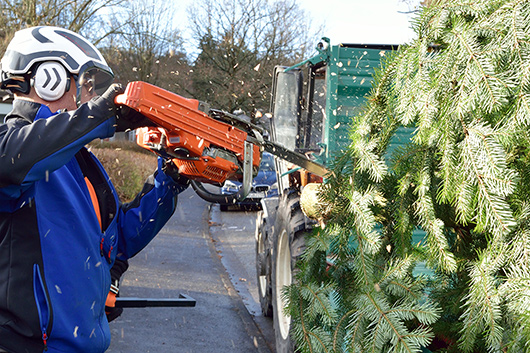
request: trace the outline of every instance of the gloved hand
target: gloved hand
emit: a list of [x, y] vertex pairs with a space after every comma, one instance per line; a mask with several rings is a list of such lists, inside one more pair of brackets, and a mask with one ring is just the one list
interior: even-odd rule
[[120, 308], [115, 306], [116, 302], [116, 299], [118, 295], [119, 288], [117, 286], [115, 290], [113, 286], [111, 286], [111, 289], [108, 294], [105, 305], [105, 312], [107, 319], [108, 323], [114, 320], [120, 316], [123, 312], [123, 308]]
[[91, 103], [100, 108], [103, 112], [108, 114], [108, 117], [116, 116], [117, 112], [117, 107], [114, 101], [116, 96], [124, 92], [124, 90], [121, 84], [112, 84], [101, 96], [97, 96], [91, 99]]
[[101, 98], [105, 99], [109, 104], [115, 105], [114, 101], [117, 95], [122, 94], [125, 92], [125, 91], [122, 84], [116, 83], [112, 83], [107, 89], [101, 96]]
[[146, 126], [154, 126], [156, 125], [143, 115], [133, 109], [123, 105], [115, 105], [115, 99], [119, 94], [123, 94], [125, 91], [122, 85], [115, 83], [110, 86], [101, 96], [100, 99], [104, 101], [109, 110], [113, 110], [116, 117], [116, 132], [122, 132]]
[[165, 159], [164, 162], [164, 166], [163, 164], [162, 170], [165, 174], [173, 179], [177, 184], [184, 185], [188, 185], [190, 181], [189, 180], [188, 178], [180, 174], [177, 166], [169, 159]]
[[128, 268], [128, 262], [124, 260], [116, 259], [114, 264], [110, 271], [111, 277], [111, 286], [106, 300], [105, 307], [105, 312], [109, 323], [121, 315], [123, 311], [123, 308], [115, 307], [116, 299], [119, 295], [119, 283], [120, 279], [123, 274]]
[[141, 127], [156, 126], [153, 122], [140, 113], [133, 109], [127, 106], [123, 105], [118, 107], [116, 122], [116, 132], [120, 132], [137, 129]]

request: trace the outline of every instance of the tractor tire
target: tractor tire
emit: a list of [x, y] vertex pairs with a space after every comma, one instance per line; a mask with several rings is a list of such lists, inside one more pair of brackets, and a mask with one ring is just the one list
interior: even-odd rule
[[291, 318], [285, 311], [285, 303], [282, 292], [283, 288], [293, 283], [295, 279], [296, 263], [305, 250], [305, 236], [312, 230], [308, 220], [301, 211], [299, 199], [300, 197], [298, 190], [291, 190], [282, 195], [278, 209], [274, 230], [274, 237], [272, 257], [272, 286], [273, 318], [277, 353], [291, 353], [295, 351], [295, 342], [291, 339], [290, 334]]
[[269, 231], [267, 229], [266, 219], [263, 216], [263, 211], [259, 211], [257, 215], [256, 224], [256, 266], [258, 290], [260, 304], [263, 316], [268, 317], [272, 317], [273, 313], [272, 302], [271, 267]]

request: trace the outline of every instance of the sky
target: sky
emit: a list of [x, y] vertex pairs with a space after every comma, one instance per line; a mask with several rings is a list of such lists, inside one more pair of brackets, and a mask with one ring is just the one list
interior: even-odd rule
[[[298, 0], [299, 5], [306, 11], [312, 20], [314, 26], [324, 25], [325, 30], [320, 35], [330, 38], [332, 45], [341, 43], [374, 44], [401, 44], [412, 41], [414, 34], [410, 27], [411, 15], [403, 13], [409, 11], [409, 7], [401, 0]], [[194, 0], [179, 0], [179, 9], [176, 18], [187, 18], [185, 9]], [[179, 25], [186, 39], [185, 26]], [[406, 0], [416, 5], [420, 0]]]
[[397, 0], [299, 0], [299, 4], [310, 14], [314, 24], [325, 23], [325, 36], [331, 39], [331, 44], [346, 43], [381, 44], [402, 44], [413, 40], [414, 33], [410, 27], [410, 15], [405, 14], [409, 9], [406, 4]]

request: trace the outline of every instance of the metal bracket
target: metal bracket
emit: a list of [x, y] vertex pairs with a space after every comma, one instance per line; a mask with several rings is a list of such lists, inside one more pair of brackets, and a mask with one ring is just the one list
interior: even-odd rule
[[243, 178], [242, 185], [236, 195], [236, 200], [240, 201], [246, 198], [250, 191], [252, 186], [253, 174], [253, 145], [251, 142], [245, 141], [244, 146], [244, 150], [243, 173]]

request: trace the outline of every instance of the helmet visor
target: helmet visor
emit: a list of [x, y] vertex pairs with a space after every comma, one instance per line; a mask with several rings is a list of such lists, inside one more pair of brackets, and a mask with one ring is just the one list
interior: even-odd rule
[[77, 88], [77, 101], [79, 105], [88, 101], [93, 97], [103, 94], [106, 90], [112, 83], [114, 78], [113, 75], [106, 70], [96, 67], [90, 67], [80, 73], [76, 80]]

